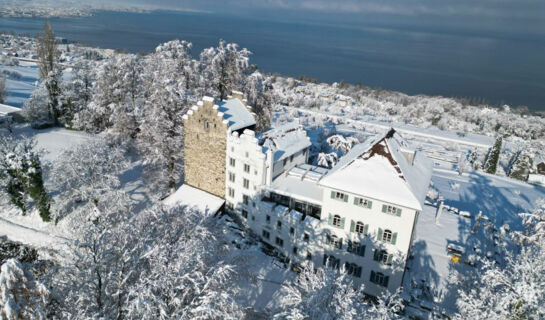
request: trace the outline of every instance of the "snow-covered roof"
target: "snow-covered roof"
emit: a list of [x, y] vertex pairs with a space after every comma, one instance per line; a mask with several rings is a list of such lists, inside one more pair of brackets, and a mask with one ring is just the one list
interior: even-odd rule
[[273, 183], [265, 188], [270, 191], [304, 201], [316, 204], [322, 204], [323, 190], [317, 183], [320, 178], [328, 171], [324, 168], [308, 165], [303, 165], [291, 169], [286, 173], [275, 179]]
[[184, 184], [173, 194], [166, 198], [163, 202], [166, 205], [172, 207], [177, 207], [186, 206], [189, 208], [193, 208], [207, 214], [214, 214], [221, 208], [225, 201], [225, 200], [206, 192], [188, 185]]
[[0, 115], [8, 115], [8, 114], [16, 112], [20, 112], [21, 110], [22, 109], [18, 108], [3, 104], [0, 104]]
[[291, 122], [270, 130], [259, 135], [260, 143], [263, 147], [263, 152], [270, 150], [273, 152], [273, 157], [275, 163], [302, 150], [311, 146], [310, 140], [307, 136], [306, 132], [298, 122]]
[[243, 103], [242, 101], [237, 98], [233, 98], [231, 99], [225, 100], [219, 103], [219, 111], [223, 113], [223, 118], [228, 121], [228, 125], [231, 131], [239, 130], [245, 128], [252, 126], [256, 124], [254, 117], [247, 107]]
[[408, 148], [399, 134], [392, 129], [385, 135], [369, 139], [365, 143], [354, 146], [348, 154], [341, 158], [338, 164], [318, 183], [323, 186], [406, 207], [421, 211], [432, 173], [431, 161], [421, 152], [410, 153]]

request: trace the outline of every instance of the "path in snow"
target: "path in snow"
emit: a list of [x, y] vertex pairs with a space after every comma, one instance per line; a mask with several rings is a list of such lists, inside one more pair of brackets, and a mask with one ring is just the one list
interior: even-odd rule
[[10, 241], [19, 242], [39, 248], [45, 248], [50, 249], [58, 247], [59, 244], [65, 244], [69, 239], [67, 238], [51, 234], [47, 232], [13, 222], [0, 216], [0, 236], [6, 236]]

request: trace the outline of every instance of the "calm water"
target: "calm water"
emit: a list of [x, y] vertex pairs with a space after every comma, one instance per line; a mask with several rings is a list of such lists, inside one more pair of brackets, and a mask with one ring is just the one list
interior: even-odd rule
[[[414, 31], [394, 26], [375, 27], [360, 25], [341, 26], [310, 23], [290, 23], [267, 21], [214, 14], [158, 12], [143, 14], [105, 12], [92, 17], [50, 20], [57, 35], [73, 41], [104, 48], [116, 48], [131, 52], [150, 51], [159, 44], [177, 38], [188, 40], [194, 44], [194, 52], [198, 53], [202, 48], [215, 45], [220, 38], [240, 44], [253, 52], [252, 62], [265, 71], [294, 76], [307, 75], [327, 82], [344, 81], [405, 92], [411, 94], [428, 94], [461, 97], [478, 97], [494, 103], [507, 103], [513, 105], [526, 105], [535, 110], [545, 110], [545, 38], [475, 34], [419, 30]], [[0, 18], [0, 30], [33, 35], [42, 29], [43, 20], [35, 18]]]

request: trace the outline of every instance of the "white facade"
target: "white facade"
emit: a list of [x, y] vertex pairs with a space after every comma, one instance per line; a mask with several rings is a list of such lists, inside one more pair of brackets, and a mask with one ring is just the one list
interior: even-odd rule
[[[316, 267], [322, 267], [328, 258], [330, 267], [345, 267], [352, 276], [355, 284], [364, 284], [366, 293], [377, 295], [387, 289], [393, 292], [401, 285], [406, 260], [412, 241], [413, 231], [431, 176], [431, 164], [424, 155], [409, 151], [398, 136], [391, 132], [386, 136], [355, 147], [331, 170], [305, 164], [308, 156], [309, 141], [299, 126], [295, 124], [257, 136], [249, 129], [239, 136], [235, 133], [228, 137], [226, 167], [226, 190], [228, 207], [232, 207], [256, 234], [295, 263], [312, 260]], [[250, 172], [244, 172], [244, 164], [250, 164]], [[242, 179], [250, 183], [247, 189]]]

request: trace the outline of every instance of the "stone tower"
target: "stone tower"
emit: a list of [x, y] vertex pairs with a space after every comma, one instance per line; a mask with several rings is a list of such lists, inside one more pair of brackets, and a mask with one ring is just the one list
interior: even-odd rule
[[189, 110], [184, 117], [185, 173], [185, 183], [222, 198], [225, 198], [225, 176], [226, 154], [227, 135], [233, 131], [241, 132], [247, 128], [254, 128], [256, 123], [250, 107], [246, 105], [242, 93], [235, 91], [228, 99], [215, 104], [213, 98], [205, 97]]
[[222, 114], [212, 98], [204, 97], [197, 105], [192, 107], [184, 117], [185, 168], [185, 183], [205, 191], [222, 198], [225, 198], [225, 171], [226, 141], [228, 129], [228, 121], [224, 119]]

